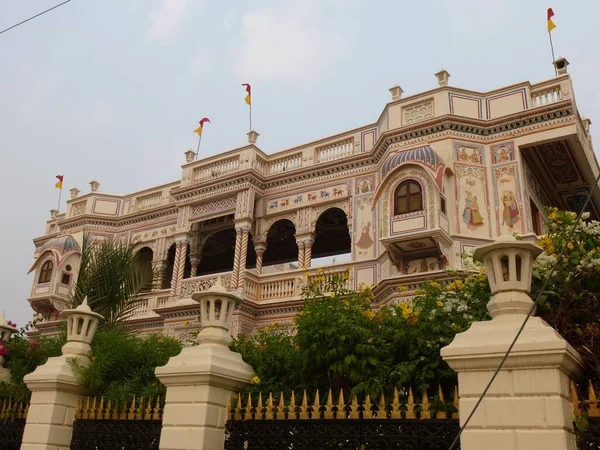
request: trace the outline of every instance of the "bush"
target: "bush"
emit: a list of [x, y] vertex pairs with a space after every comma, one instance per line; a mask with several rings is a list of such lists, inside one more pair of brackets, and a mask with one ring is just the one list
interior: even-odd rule
[[[132, 399], [134, 395], [138, 398], [150, 399], [154, 402], [156, 398], [164, 398], [165, 388], [154, 375], [155, 368], [166, 364], [169, 358], [180, 353], [182, 345], [178, 340], [158, 334], [144, 337], [129, 333], [122, 326], [99, 327], [92, 343], [91, 365], [84, 367], [78, 365], [76, 360], [72, 360], [73, 367], [81, 382], [84, 395], [103, 397], [117, 407]], [[7, 383], [0, 383], [0, 398], [10, 398], [16, 401], [28, 401], [31, 394], [23, 380], [24, 376], [32, 372], [40, 365], [44, 364], [49, 357], [62, 355], [61, 348], [65, 342], [65, 335], [44, 337], [37, 339], [28, 339], [19, 333], [6, 343], [7, 352], [5, 366], [11, 370], [11, 381]]]

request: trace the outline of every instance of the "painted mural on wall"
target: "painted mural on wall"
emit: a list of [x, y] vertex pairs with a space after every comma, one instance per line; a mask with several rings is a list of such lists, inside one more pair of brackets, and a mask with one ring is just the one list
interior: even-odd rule
[[453, 152], [454, 160], [457, 161], [469, 164], [485, 164], [484, 146], [482, 145], [463, 142], [453, 142]]
[[287, 196], [268, 200], [265, 204], [265, 213], [268, 214], [306, 206], [330, 201], [333, 199], [346, 197], [350, 195], [348, 184], [344, 183], [300, 193], [294, 193]]
[[504, 163], [515, 160], [515, 152], [514, 141], [509, 141], [504, 143], [496, 144], [491, 146], [492, 160], [493, 164], [499, 164]]
[[522, 222], [521, 218], [522, 214], [522, 203], [520, 193], [521, 191], [517, 167], [515, 163], [510, 163], [503, 165], [493, 167], [493, 176], [494, 196], [496, 205], [497, 217], [497, 222], [499, 234], [504, 234], [516, 232], [522, 232]]
[[489, 220], [485, 168], [470, 166], [455, 163], [456, 185], [456, 191], [457, 195], [456, 202], [456, 210], [459, 233], [477, 237], [489, 237]]
[[355, 194], [358, 195], [373, 192], [374, 186], [374, 179], [373, 175], [368, 177], [362, 178], [358, 178], [356, 181], [356, 185]]
[[407, 265], [406, 270], [406, 274], [412, 274], [421, 273], [438, 270], [441, 268], [440, 262], [439, 258], [435, 257], [428, 257], [426, 258], [422, 258], [410, 260]]
[[354, 250], [355, 260], [364, 260], [374, 257], [375, 231], [375, 224], [374, 215], [372, 207], [374, 197], [371, 195], [356, 198], [356, 205], [354, 211]]

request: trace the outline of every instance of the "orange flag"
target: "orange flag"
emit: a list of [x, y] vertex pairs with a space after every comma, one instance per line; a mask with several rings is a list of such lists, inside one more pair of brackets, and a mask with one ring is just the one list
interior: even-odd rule
[[552, 20], [552, 18], [554, 15], [553, 9], [552, 8], [548, 8], [547, 13], [547, 27], [548, 33], [551, 33], [554, 28], [556, 28], [556, 26]]
[[205, 117], [199, 121], [199, 127], [193, 131], [196, 133], [200, 136], [202, 135], [203, 127], [204, 123], [208, 122], [209, 124], [210, 122], [210, 120], [206, 117]]
[[241, 85], [244, 86], [245, 85], [247, 94], [245, 98], [245, 102], [249, 105], [251, 105], [251, 85], [247, 83], [245, 83]]
[[59, 181], [55, 183], [55, 187], [59, 189], [63, 189], [62, 188], [63, 183], [64, 175], [56, 175], [56, 177], [58, 180]]

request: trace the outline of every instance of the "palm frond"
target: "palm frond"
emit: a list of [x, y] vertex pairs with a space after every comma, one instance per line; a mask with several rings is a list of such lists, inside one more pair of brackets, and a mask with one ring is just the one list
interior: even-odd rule
[[72, 296], [72, 307], [78, 306], [87, 295], [89, 306], [96, 312], [103, 315], [107, 324], [111, 324], [122, 321], [133, 315], [137, 306], [142, 299], [143, 293], [151, 289], [154, 276], [150, 263], [141, 260], [134, 246], [130, 244], [122, 244], [116, 240], [107, 240], [97, 244], [93, 244], [86, 234], [82, 247], [81, 263], [77, 280]]

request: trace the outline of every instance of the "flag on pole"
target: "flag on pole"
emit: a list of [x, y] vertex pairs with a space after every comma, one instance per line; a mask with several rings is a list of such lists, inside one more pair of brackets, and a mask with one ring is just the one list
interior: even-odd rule
[[59, 189], [63, 189], [62, 188], [63, 183], [64, 175], [56, 175], [56, 178], [59, 180], [55, 183], [55, 187]]
[[249, 105], [251, 105], [251, 85], [247, 83], [245, 83], [241, 85], [244, 86], [245, 85], [247, 94], [245, 98], [245, 102]]
[[204, 123], [208, 122], [209, 124], [210, 122], [210, 120], [206, 117], [205, 117], [199, 121], [199, 127], [193, 131], [200, 136], [202, 135], [203, 127]]
[[547, 13], [547, 27], [548, 33], [551, 33], [554, 28], [556, 28], [556, 26], [552, 20], [552, 18], [554, 15], [553, 9], [552, 8], [548, 8]]

